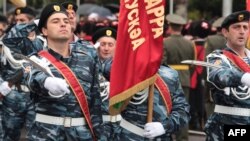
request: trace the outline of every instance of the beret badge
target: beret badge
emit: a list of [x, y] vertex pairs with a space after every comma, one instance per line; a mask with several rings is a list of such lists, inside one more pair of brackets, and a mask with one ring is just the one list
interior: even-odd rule
[[68, 9], [69, 10], [73, 10], [73, 5], [72, 4], [68, 4], [67, 10]]
[[56, 5], [53, 6], [53, 7], [55, 11], [60, 11], [60, 6]]
[[106, 30], [106, 34], [107, 36], [111, 36], [112, 35], [112, 31], [110, 30]]
[[21, 12], [21, 10], [19, 9], [16, 10], [16, 15], [19, 15]]
[[240, 21], [244, 20], [244, 15], [242, 14], [241, 13], [238, 17], [238, 21]]

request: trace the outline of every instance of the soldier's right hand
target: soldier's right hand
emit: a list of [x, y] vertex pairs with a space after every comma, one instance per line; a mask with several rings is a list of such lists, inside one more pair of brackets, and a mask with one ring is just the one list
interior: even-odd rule
[[70, 93], [69, 86], [65, 80], [60, 78], [54, 77], [49, 77], [45, 79], [44, 87], [48, 90], [49, 90], [49, 94], [50, 96], [58, 98]]
[[250, 87], [250, 73], [247, 73], [243, 74], [243, 75], [241, 79], [242, 84], [246, 85], [246, 86]]
[[11, 87], [10, 89], [9, 85], [7, 81], [4, 81], [4, 82], [0, 84], [0, 93], [4, 96], [5, 96], [11, 92]]

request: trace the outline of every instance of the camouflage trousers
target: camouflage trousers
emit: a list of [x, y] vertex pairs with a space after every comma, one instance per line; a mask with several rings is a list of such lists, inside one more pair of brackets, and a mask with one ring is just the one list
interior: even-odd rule
[[0, 141], [3, 141], [3, 135], [2, 122], [2, 102], [0, 102]]
[[224, 125], [220, 122], [216, 121], [216, 119], [214, 120], [207, 120], [207, 122], [205, 126], [206, 140], [207, 141], [223, 141], [224, 139]]
[[8, 95], [3, 98], [2, 112], [3, 136], [3, 140], [6, 141], [17, 141], [19, 140], [21, 135], [21, 131], [24, 125], [26, 125], [26, 130], [28, 131], [34, 121], [35, 112], [34, 109], [34, 105], [30, 97], [30, 96], [29, 92], [20, 92], [13, 90]]
[[81, 126], [65, 127], [61, 125], [45, 124], [47, 123], [34, 122], [34, 123], [31, 128], [31, 129], [28, 134], [28, 140], [31, 141], [93, 141], [93, 139], [91, 133], [87, 127], [86, 126], [88, 125]]

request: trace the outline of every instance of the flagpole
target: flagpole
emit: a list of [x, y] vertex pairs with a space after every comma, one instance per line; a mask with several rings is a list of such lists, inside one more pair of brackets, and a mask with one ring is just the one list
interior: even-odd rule
[[153, 112], [153, 108], [154, 94], [154, 84], [152, 84], [149, 86], [149, 90], [148, 103], [148, 109], [147, 122], [152, 122]]

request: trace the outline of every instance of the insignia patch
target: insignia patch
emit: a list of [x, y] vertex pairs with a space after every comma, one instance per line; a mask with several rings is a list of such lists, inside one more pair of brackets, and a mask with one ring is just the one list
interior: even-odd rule
[[72, 4], [68, 4], [67, 10], [68, 9], [69, 10], [73, 10], [73, 5]]
[[111, 36], [112, 35], [112, 31], [110, 30], [106, 30], [106, 34], [107, 36]]
[[53, 7], [55, 11], [60, 11], [60, 7], [58, 5], [54, 5], [54, 7]]
[[240, 21], [244, 20], [244, 16], [245, 15], [241, 14], [239, 15], [238, 16], [238, 21]]
[[21, 13], [21, 10], [19, 9], [17, 9], [16, 12], [17, 15]]

